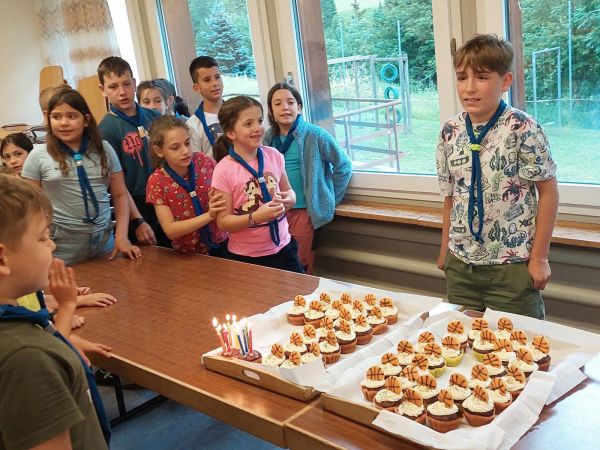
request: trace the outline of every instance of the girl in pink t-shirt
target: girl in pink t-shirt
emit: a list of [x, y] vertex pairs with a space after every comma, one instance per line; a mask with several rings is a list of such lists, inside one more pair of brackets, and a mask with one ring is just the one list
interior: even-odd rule
[[225, 199], [225, 209], [217, 214], [217, 223], [220, 229], [229, 233], [228, 249], [231, 259], [287, 270], [304, 273], [298, 258], [296, 241], [290, 237], [285, 212], [295, 204], [295, 194], [286, 175], [284, 158], [277, 150], [270, 147], [262, 146], [263, 126], [263, 110], [259, 102], [250, 97], [240, 96], [226, 101], [221, 107], [218, 117], [224, 133], [216, 142], [213, 151], [218, 163], [213, 173], [212, 188]]

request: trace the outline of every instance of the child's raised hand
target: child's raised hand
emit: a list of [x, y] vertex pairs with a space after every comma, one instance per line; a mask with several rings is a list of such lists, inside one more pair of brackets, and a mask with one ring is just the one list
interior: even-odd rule
[[75, 281], [75, 277], [73, 269], [65, 266], [64, 261], [55, 258], [51, 265], [49, 273], [49, 285], [48, 289], [50, 294], [54, 297], [60, 308], [76, 307], [77, 297], [77, 286]]
[[79, 297], [77, 302], [78, 306], [103, 307], [109, 306], [117, 302], [117, 299], [113, 296], [109, 294], [105, 293], [94, 293], [85, 295]]
[[225, 206], [226, 201], [224, 198], [222, 193], [218, 192], [214, 192], [212, 189], [209, 193], [209, 208], [208, 213], [211, 219], [215, 219], [218, 213], [226, 209], [226, 204]]

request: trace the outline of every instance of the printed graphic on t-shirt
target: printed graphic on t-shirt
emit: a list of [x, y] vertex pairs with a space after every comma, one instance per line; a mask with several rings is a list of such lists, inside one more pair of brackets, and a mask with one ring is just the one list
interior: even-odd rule
[[211, 134], [214, 141], [216, 142], [217, 139], [222, 135], [223, 135], [223, 131], [221, 126], [219, 122], [216, 122], [216, 123], [208, 125], [208, 129]]
[[[259, 182], [256, 178], [252, 177], [244, 184], [245, 201], [237, 208], [235, 208], [235, 215], [244, 215], [256, 211], [260, 206], [260, 205], [265, 203], [262, 194]], [[264, 176], [266, 185], [272, 199], [278, 190], [278, 181], [273, 173], [269, 172], [265, 172]]]
[[140, 165], [143, 166], [143, 161], [141, 155], [143, 148], [143, 143], [138, 133], [130, 131], [125, 136], [121, 143], [122, 149], [124, 153], [130, 156], [135, 160], [139, 161]]

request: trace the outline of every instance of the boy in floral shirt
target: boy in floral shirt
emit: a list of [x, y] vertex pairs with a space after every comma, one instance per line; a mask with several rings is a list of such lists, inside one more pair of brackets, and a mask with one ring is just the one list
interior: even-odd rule
[[441, 193], [444, 197], [442, 242], [438, 263], [439, 268], [446, 271], [449, 301], [480, 312], [487, 307], [543, 319], [545, 313], [541, 293], [551, 275], [548, 255], [558, 204], [556, 165], [551, 156], [547, 139], [540, 125], [529, 115], [505, 104], [501, 95], [510, 88], [513, 77], [510, 71], [513, 58], [512, 45], [493, 35], [476, 35], [464, 44], [454, 55], [458, 95], [465, 112], [453, 117], [443, 125], [437, 147], [437, 170]]

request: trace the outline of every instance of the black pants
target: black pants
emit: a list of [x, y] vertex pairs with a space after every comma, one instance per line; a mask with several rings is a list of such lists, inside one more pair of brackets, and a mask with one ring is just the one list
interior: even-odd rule
[[229, 252], [229, 259], [268, 267], [300, 273], [304, 273], [304, 271], [298, 257], [297, 242], [292, 238], [289, 244], [282, 248], [279, 252], [275, 254], [257, 257], [253, 257], [236, 254]]
[[219, 243], [213, 248], [212, 247], [209, 251], [209, 256], [219, 257], [222, 258], [226, 259], [230, 259], [230, 254], [228, 251], [227, 245], [228, 243], [228, 239], [225, 240]]

